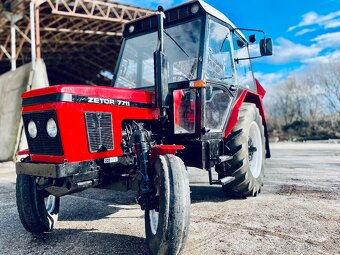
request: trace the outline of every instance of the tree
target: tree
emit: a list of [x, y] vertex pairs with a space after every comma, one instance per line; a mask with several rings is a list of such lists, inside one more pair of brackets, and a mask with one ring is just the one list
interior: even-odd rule
[[304, 72], [290, 76], [280, 84], [272, 87], [268, 95], [269, 99], [265, 101], [267, 112], [269, 130], [275, 129], [283, 131], [290, 136], [295, 135], [313, 138], [339, 137], [340, 121], [340, 63], [335, 63], [321, 64], [308, 69], [304, 69]]

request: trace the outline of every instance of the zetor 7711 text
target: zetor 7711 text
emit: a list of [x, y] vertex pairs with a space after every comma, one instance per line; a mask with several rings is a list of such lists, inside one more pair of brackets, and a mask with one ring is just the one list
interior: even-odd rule
[[[145, 213], [145, 229], [147, 243], [152, 254], [177, 254], [182, 251], [188, 234], [190, 215], [190, 194], [187, 167], [201, 168], [207, 171], [210, 185], [221, 185], [223, 191], [244, 196], [255, 196], [261, 191], [264, 175], [264, 160], [270, 156], [264, 108], [262, 102], [265, 91], [253, 75], [248, 46], [255, 43], [255, 34], [246, 39], [241, 30], [264, 32], [260, 30], [238, 28], [221, 13], [202, 1], [192, 1], [164, 11], [160, 6], [157, 13], [126, 24], [123, 33], [124, 38], [111, 86], [103, 87], [84, 85], [61, 85], [29, 91], [23, 94], [22, 115], [28, 146], [27, 157], [16, 164], [17, 180], [16, 195], [19, 214], [23, 227], [36, 235], [51, 231], [57, 222], [61, 196], [98, 186], [116, 189], [137, 190], [137, 202]], [[272, 40], [265, 37], [259, 41], [260, 56], [272, 55]], [[212, 171], [216, 171], [218, 178], [212, 179]]]

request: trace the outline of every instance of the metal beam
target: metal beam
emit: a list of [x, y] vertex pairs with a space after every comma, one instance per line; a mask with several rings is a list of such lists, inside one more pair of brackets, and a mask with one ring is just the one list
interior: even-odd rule
[[24, 17], [23, 16], [22, 14], [17, 14], [9, 12], [5, 12], [5, 15], [10, 22], [10, 26], [11, 44], [11, 69], [12, 71], [16, 69], [16, 34], [15, 23]]
[[76, 30], [61, 28], [48, 27], [44, 27], [39, 30], [44, 31], [50, 31], [68, 33], [72, 33], [89, 34], [103, 35], [114, 36], [122, 36], [122, 33], [120, 32], [110, 32], [100, 31], [88, 30], [74, 29]]
[[5, 54], [7, 58], [8, 57], [5, 52], [6, 52], [8, 53], [6, 49], [8, 44], [10, 40], [10, 34], [8, 34], [5, 41], [4, 45], [0, 45], [2, 51], [0, 53], [0, 62]]
[[12, 18], [11, 21], [11, 26], [10, 31], [11, 29], [11, 69], [12, 71], [16, 69], [16, 38], [15, 27], [15, 23]]
[[11, 60], [11, 56], [8, 52], [4, 47], [3, 45], [0, 45], [0, 48], [4, 54], [5, 54], [7, 58]]
[[117, 22], [126, 23], [132, 20], [143, 16], [150, 15], [154, 13], [153, 11], [130, 6], [123, 5], [112, 3], [100, 1], [92, 0], [77, 0], [73, 1], [57, 0], [58, 1], [46, 0], [52, 10], [52, 13], [55, 14], [75, 17], [95, 19]]
[[38, 60], [41, 59], [41, 47], [40, 30], [40, 20], [39, 5], [36, 5], [35, 8], [34, 16], [35, 20], [35, 28], [36, 46], [36, 57]]
[[[96, 74], [102, 69], [112, 69], [116, 60], [122, 38], [122, 28], [125, 23], [133, 19], [154, 13], [153, 11], [136, 7], [110, 2], [112, 0], [7, 0], [15, 3], [11, 7], [11, 12], [16, 14], [21, 13], [24, 18], [15, 23], [16, 43], [16, 54], [15, 54], [17, 65], [28, 62], [32, 60], [34, 66], [36, 58], [40, 56], [38, 52], [41, 44], [41, 53], [49, 70], [62, 67], [66, 73], [77, 75], [79, 80], [100, 81]], [[5, 16], [5, 10], [0, 7], [0, 57], [1, 63], [0, 68], [0, 73], [8, 70], [12, 59], [11, 52], [11, 24]], [[75, 59], [81, 59], [82, 65], [80, 65]], [[88, 70], [85, 75], [83, 70]]]
[[27, 37], [30, 27], [28, 24], [27, 26], [24, 32], [22, 32], [17, 26], [16, 29], [23, 38], [21, 40], [19, 44], [19, 46], [17, 50], [16, 56], [17, 60], [21, 52], [23, 46], [26, 40], [29, 43], [31, 43], [30, 37], [29, 39], [28, 36]]
[[30, 2], [30, 19], [31, 43], [31, 53], [32, 69], [35, 70], [36, 56], [36, 43], [35, 38], [36, 40], [35, 31], [35, 4], [32, 2]]

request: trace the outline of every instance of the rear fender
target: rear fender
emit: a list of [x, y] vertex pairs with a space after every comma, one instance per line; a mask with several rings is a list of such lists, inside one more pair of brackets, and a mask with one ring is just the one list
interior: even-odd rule
[[244, 102], [250, 103], [254, 103], [259, 110], [259, 112], [262, 118], [262, 123], [264, 127], [264, 133], [266, 141], [265, 140], [266, 154], [266, 158], [270, 158], [269, 138], [267, 129], [266, 118], [262, 100], [266, 92], [259, 82], [256, 79], [256, 83], [258, 94], [248, 90], [243, 91], [243, 92], [234, 105], [233, 108], [232, 112], [230, 116], [228, 124], [225, 131], [224, 138], [227, 138], [230, 134], [232, 130], [235, 126], [239, 118], [239, 111], [241, 107]]

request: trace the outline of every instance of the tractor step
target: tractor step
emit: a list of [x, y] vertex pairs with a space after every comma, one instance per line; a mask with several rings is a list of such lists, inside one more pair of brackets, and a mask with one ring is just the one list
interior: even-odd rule
[[235, 180], [235, 177], [231, 176], [226, 176], [228, 177], [225, 177], [219, 180], [211, 180], [210, 185], [222, 185], [222, 186], [226, 185]]
[[228, 177], [225, 177], [219, 180], [220, 184], [222, 184], [222, 186], [223, 186], [230, 183], [231, 182], [235, 180], [235, 177], [231, 176], [226, 176]]
[[224, 155], [223, 156], [219, 156], [219, 161], [220, 163], [228, 161], [232, 159], [233, 157], [234, 156]]

